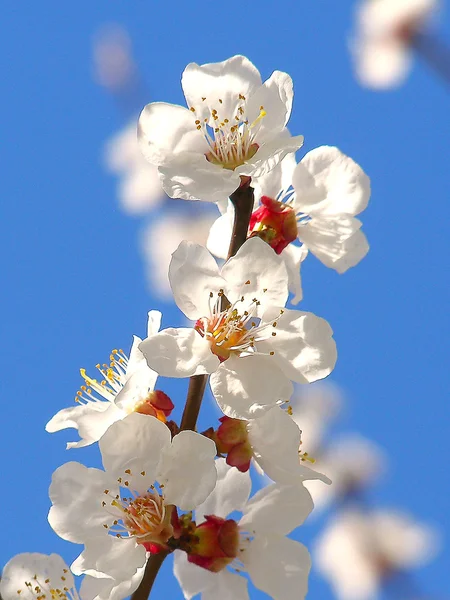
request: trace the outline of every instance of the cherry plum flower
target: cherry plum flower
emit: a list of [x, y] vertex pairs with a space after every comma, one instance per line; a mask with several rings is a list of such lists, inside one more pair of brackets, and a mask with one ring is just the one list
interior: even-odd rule
[[282, 259], [276, 255], [266, 243], [259, 239], [251, 239], [246, 241], [236, 254], [220, 269], [211, 254], [204, 247], [183, 241], [173, 256], [169, 271], [169, 276], [176, 303], [188, 318], [197, 321], [193, 328], [168, 328], [141, 342], [140, 348], [150, 367], [164, 377], [188, 377], [201, 374], [211, 374], [210, 383], [214, 396], [225, 415], [236, 418], [254, 417], [291, 396], [293, 389], [291, 382], [306, 383], [326, 377], [333, 369], [337, 355], [331, 328], [326, 321], [310, 313], [284, 309], [288, 296], [286, 268]]
[[165, 196], [159, 178], [157, 168], [144, 159], [140, 150], [137, 138], [136, 122], [133, 121], [109, 140], [106, 146], [105, 161], [109, 170], [119, 176], [118, 196], [125, 212], [135, 215], [144, 214], [159, 205]]
[[356, 509], [349, 509], [333, 519], [321, 535], [316, 545], [314, 556], [314, 563], [322, 574], [330, 583], [339, 600], [375, 600], [378, 596], [379, 589], [385, 579], [396, 572], [408, 570], [420, 566], [430, 560], [437, 551], [438, 543], [437, 532], [430, 527], [417, 522], [409, 516], [398, 511], [374, 510], [367, 513]]
[[[99, 381], [88, 376], [83, 368], [80, 371], [85, 383], [74, 398], [78, 405], [60, 410], [47, 424], [46, 430], [52, 433], [67, 428], [74, 428], [78, 430], [81, 439], [77, 442], [69, 442], [66, 448], [77, 448], [86, 446], [98, 441], [112, 424], [134, 411], [152, 415], [164, 421], [174, 407], [167, 395], [155, 388], [158, 375], [148, 367], [144, 357], [138, 347], [142, 340], [135, 335], [129, 357], [121, 350], [113, 350], [110, 356], [110, 364], [96, 365], [102, 379]], [[149, 311], [147, 333], [152, 336], [159, 330], [161, 315], [160, 311]]]
[[192, 431], [183, 431], [172, 438], [169, 428], [158, 420], [147, 415], [133, 413], [113, 424], [99, 441], [104, 471], [73, 462], [65, 463], [54, 472], [49, 492], [52, 503], [48, 519], [55, 532], [65, 540], [85, 545], [84, 549], [71, 568], [75, 574], [85, 573], [99, 577], [110, 577], [118, 584], [128, 585], [125, 596], [133, 592], [139, 584], [149, 553], [167, 549], [167, 543], [173, 535], [171, 517], [174, 505], [183, 510], [191, 510], [203, 502], [214, 488], [217, 474], [215, 465], [216, 447], [212, 441]]
[[[203, 600], [215, 597], [224, 600], [248, 600], [247, 579], [242, 576], [243, 571], [247, 573], [255, 586], [275, 600], [300, 600], [306, 596], [310, 559], [307, 549], [301, 544], [286, 537], [291, 532], [303, 523], [313, 507], [309, 494], [302, 485], [287, 485], [273, 484], [262, 489], [249, 499], [251, 488], [251, 481], [248, 473], [242, 473], [228, 466], [222, 458], [217, 460], [218, 479], [216, 489], [195, 512], [196, 525], [193, 544], [184, 551], [175, 551], [174, 573], [181, 586], [184, 596], [188, 600], [200, 593]], [[242, 512], [242, 517], [238, 520], [228, 516], [236, 511]]]
[[320, 480], [320, 482], [331, 483], [329, 478], [303, 464], [308, 458], [300, 451], [301, 441], [301, 431], [286, 410], [276, 406], [254, 419], [243, 420], [230, 418], [225, 416], [220, 419], [221, 424], [212, 436], [221, 455], [226, 455], [226, 463], [237, 468], [243, 472], [248, 471], [251, 461], [255, 461], [256, 467], [277, 483], [291, 484], [308, 480]]
[[151, 103], [145, 107], [139, 119], [139, 138], [142, 151], [149, 162], [158, 166], [164, 191], [172, 198], [217, 202], [227, 197], [241, 185], [241, 177], [256, 178], [268, 172], [287, 154], [295, 151], [303, 144], [303, 136], [291, 137], [286, 127], [291, 112], [293, 96], [293, 86], [291, 78], [285, 73], [276, 70], [264, 84], [256, 67], [244, 56], [235, 56], [222, 62], [200, 65], [192, 63], [187, 66], [182, 77], [182, 86], [188, 108], [161, 102]]
[[439, 4], [437, 0], [365, 0], [360, 3], [357, 14], [357, 31], [352, 44], [353, 55], [357, 77], [363, 85], [376, 89], [384, 89], [399, 85], [403, 82], [409, 70], [411, 61], [410, 52], [414, 37], [418, 34]]
[[[356, 265], [367, 253], [369, 248], [366, 238], [361, 229], [362, 222], [354, 217], [366, 208], [370, 195], [370, 180], [358, 164], [335, 147], [323, 146], [309, 151], [298, 165], [293, 156], [288, 156], [269, 173], [257, 180], [255, 184], [255, 195], [259, 203], [254, 211], [250, 222], [249, 235], [261, 237], [284, 259], [289, 277], [289, 290], [294, 293], [293, 304], [298, 303], [302, 297], [300, 266], [309, 250], [325, 265], [341, 273]], [[217, 257], [224, 258], [231, 234], [234, 209], [229, 202], [227, 212], [218, 219], [211, 229], [207, 246]], [[303, 243], [300, 247], [292, 242], [297, 240]]]

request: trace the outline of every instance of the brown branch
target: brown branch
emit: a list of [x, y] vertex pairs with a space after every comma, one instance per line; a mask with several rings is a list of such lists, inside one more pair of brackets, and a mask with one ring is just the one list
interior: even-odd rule
[[[246, 240], [250, 219], [253, 209], [254, 198], [253, 189], [250, 185], [250, 179], [239, 187], [230, 197], [235, 210], [233, 230], [228, 253], [228, 258], [234, 256]], [[208, 375], [194, 375], [190, 379], [187, 396], [181, 422], [180, 430], [195, 430], [198, 416], [207, 382]], [[150, 594], [156, 576], [168, 552], [161, 552], [150, 556], [147, 563], [143, 580], [138, 588], [131, 597], [131, 600], [147, 600]]]
[[148, 560], [143, 578], [137, 590], [132, 594], [131, 599], [134, 600], [147, 600], [150, 594], [153, 584], [160, 569], [168, 553], [168, 552], [163, 551], [157, 554], [152, 554]]

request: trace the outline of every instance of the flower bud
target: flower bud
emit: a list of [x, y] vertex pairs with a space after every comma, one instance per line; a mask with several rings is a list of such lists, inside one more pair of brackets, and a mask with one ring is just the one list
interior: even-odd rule
[[206, 520], [195, 528], [193, 535], [196, 541], [191, 546], [188, 556], [188, 561], [213, 572], [219, 572], [237, 556], [239, 544], [239, 529], [236, 521], [229, 519], [225, 519], [211, 515], [205, 517]]
[[135, 412], [156, 417], [162, 422], [166, 422], [166, 417], [168, 417], [174, 408], [174, 405], [170, 398], [163, 392], [159, 390], [154, 390], [148, 394], [148, 396], [135, 408]]
[[287, 245], [296, 239], [298, 234], [297, 221], [295, 211], [288, 204], [277, 201], [267, 196], [261, 197], [261, 206], [252, 214], [249, 227], [250, 237], [258, 236], [271, 246], [278, 255]]
[[235, 466], [239, 471], [244, 472], [248, 471], [253, 453], [248, 437], [247, 424], [244, 420], [235, 419], [225, 416], [220, 419], [221, 423], [216, 434], [216, 443], [219, 453], [228, 455], [226, 461], [230, 466]]

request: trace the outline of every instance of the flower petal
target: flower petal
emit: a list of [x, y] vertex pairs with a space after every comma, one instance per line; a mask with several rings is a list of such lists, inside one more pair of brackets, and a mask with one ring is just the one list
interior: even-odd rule
[[201, 154], [194, 155], [192, 154], [177, 156], [164, 166], [159, 167], [160, 176], [163, 189], [169, 197], [190, 200], [201, 200], [209, 202], [221, 202], [240, 186], [240, 178], [237, 170], [233, 171], [207, 161], [205, 155]]
[[219, 359], [212, 353], [209, 342], [193, 329], [189, 328], [168, 328], [143, 341], [140, 347], [150, 367], [162, 376], [171, 377], [189, 377], [194, 375], [207, 374], [214, 372], [220, 364]]
[[301, 264], [308, 254], [308, 249], [306, 245], [298, 246], [292, 243], [291, 243], [282, 251], [281, 256], [285, 262], [287, 273], [288, 273], [289, 291], [295, 295], [291, 300], [291, 303], [295, 305], [302, 300], [303, 296], [300, 268], [301, 270]]
[[63, 409], [56, 414], [47, 424], [45, 430], [51, 433], [68, 428], [74, 428], [78, 430], [81, 439], [77, 442], [69, 442], [66, 448], [78, 448], [87, 446], [99, 440], [109, 427], [112, 424], [123, 417], [123, 412], [112, 403], [99, 401], [100, 402], [80, 405]]
[[85, 540], [97, 535], [106, 536], [104, 526], [108, 516], [101, 505], [104, 497], [104, 490], [108, 489], [114, 496], [118, 491], [117, 482], [106, 473], [98, 469], [88, 468], [78, 462], [70, 462], [64, 464], [53, 473], [52, 480], [49, 490], [49, 495], [53, 505], [50, 509], [48, 519], [51, 526], [58, 535], [66, 540], [77, 543], [84, 543]]
[[234, 173], [250, 176], [255, 178], [260, 177], [268, 173], [274, 168], [289, 154], [296, 152], [304, 144], [304, 138], [302, 135], [294, 136], [287, 135], [287, 130], [283, 130], [269, 141], [262, 144], [251, 160], [236, 169]]
[[296, 210], [312, 215], [330, 216], [343, 215], [357, 215], [367, 207], [370, 195], [370, 180], [359, 165], [335, 147], [323, 146], [309, 152], [296, 167], [293, 176], [293, 186], [295, 190], [295, 197], [294, 206]]
[[238, 525], [246, 531], [264, 534], [271, 533], [287, 535], [303, 523], [312, 510], [314, 506], [311, 496], [306, 488], [302, 484], [292, 485], [283, 485], [274, 483], [259, 490], [245, 507], [243, 516]]
[[275, 357], [256, 355], [241, 358], [231, 357], [225, 361], [210, 378], [210, 386], [218, 404], [225, 415], [234, 418], [254, 418], [280, 402], [289, 399], [293, 392], [293, 386], [273, 359]]
[[187, 153], [204, 155], [209, 149], [205, 138], [196, 128], [195, 121], [196, 117], [186, 108], [176, 105], [160, 102], [147, 104], [139, 117], [137, 136], [142, 153], [149, 162], [156, 165], [165, 165], [171, 162], [174, 156]]
[[301, 440], [301, 432], [298, 426], [284, 410], [278, 407], [274, 407], [258, 418], [249, 420], [247, 427], [249, 439], [255, 459], [264, 472], [274, 481], [279, 483], [290, 484], [304, 480], [319, 479], [327, 483], [331, 482], [327, 477], [300, 463], [299, 456], [299, 451]]
[[213, 515], [224, 518], [236, 511], [241, 511], [246, 504], [251, 492], [251, 480], [248, 472], [242, 473], [235, 468], [229, 466], [223, 458], [216, 459], [217, 477], [217, 482], [215, 488], [203, 503], [197, 507], [195, 513], [197, 522], [200, 523], [206, 515]]
[[293, 97], [293, 83], [291, 78], [286, 72], [275, 71], [268, 80], [251, 95], [247, 104], [246, 116], [251, 124], [259, 117], [261, 110], [265, 110], [265, 114], [260, 121], [260, 127], [257, 132], [256, 137], [256, 141], [260, 144], [273, 138], [275, 134], [284, 129], [289, 119], [291, 113]]
[[293, 381], [300, 383], [312, 382], [325, 377], [333, 370], [337, 357], [336, 345], [332, 335], [332, 330], [329, 324], [323, 319], [307, 312], [285, 309], [280, 318], [280, 309], [273, 307], [264, 312], [262, 321], [269, 323], [277, 319], [276, 336], [266, 341], [257, 342], [257, 349], [266, 352], [275, 351], [272, 357], [286, 376]]
[[74, 589], [74, 579], [62, 557], [56, 554], [47, 555], [38, 553], [21, 553], [10, 559], [3, 569], [0, 581], [0, 593], [3, 600], [16, 600], [21, 597], [30, 597], [35, 598], [37, 595], [26, 586], [26, 582], [38, 581], [44, 593], [48, 592], [50, 588], [60, 587], [62, 578], [64, 582], [64, 586], [70, 590]]
[[369, 246], [364, 234], [359, 228], [362, 224], [357, 218], [340, 216], [335, 218], [314, 217], [303, 226], [299, 226], [299, 237], [313, 254], [326, 266], [334, 269], [339, 273], [343, 273], [360, 262], [368, 252]]
[[227, 258], [233, 226], [234, 213], [234, 209], [231, 203], [228, 203], [227, 211], [218, 218], [216, 220], [211, 227], [206, 245], [209, 251], [214, 255], [224, 260]]
[[164, 494], [166, 503], [174, 504], [183, 510], [192, 510], [200, 503], [204, 501], [214, 488], [216, 483], [217, 475], [215, 464], [215, 457], [217, 453], [215, 442], [193, 431], [183, 431], [173, 437], [172, 444], [161, 451], [161, 460], [158, 470], [158, 481], [164, 485]]
[[199, 65], [191, 62], [186, 68], [182, 77], [182, 85], [188, 107], [195, 108], [195, 118], [202, 120], [207, 117], [210, 125], [214, 122], [211, 116], [212, 110], [218, 111], [218, 117], [222, 122], [226, 117], [232, 122], [240, 106], [246, 103], [241, 97], [248, 98], [262, 83], [259, 72], [256, 68], [246, 57], [237, 55], [222, 62]]
[[210, 293], [216, 295], [219, 290], [225, 286], [225, 281], [219, 274], [219, 267], [211, 254], [204, 246], [183, 240], [173, 254], [169, 269], [169, 279], [176, 304], [187, 317], [194, 320], [209, 315], [211, 298]]
[[[129, 469], [131, 473], [128, 477], [130, 488], [140, 492], [146, 490], [157, 478], [158, 466], [162, 452], [171, 445], [171, 434], [167, 426], [153, 416], [137, 413], [132, 413], [124, 419], [112, 425], [99, 442], [99, 446], [105, 471], [116, 477], [124, 477], [125, 471]], [[142, 476], [140, 471], [145, 471], [146, 475]]]
[[288, 297], [288, 281], [286, 267], [282, 258], [276, 254], [270, 246], [260, 239], [255, 237], [247, 240], [233, 257], [226, 262], [221, 271], [221, 275], [226, 281], [226, 294], [231, 303], [244, 297], [244, 304], [249, 305], [252, 301], [256, 297], [260, 304], [256, 308], [255, 316], [260, 317], [266, 308], [274, 304], [278, 306], [284, 306]]
[[288, 538], [274, 534], [255, 538], [249, 545], [248, 549], [240, 556], [255, 586], [269, 595], [274, 600], [303, 600], [308, 590], [308, 576], [311, 565], [309, 553], [303, 545]]
[[[267, 173], [257, 178], [252, 182], [255, 192], [255, 198], [258, 204], [261, 196], [267, 196], [274, 199], [277, 199], [282, 191], [287, 191], [291, 185], [293, 173], [297, 165], [294, 153], [289, 153], [274, 168]], [[289, 137], [289, 133], [286, 129], [286, 136]]]
[[94, 577], [106, 577], [125, 582], [132, 580], [139, 573], [143, 576], [143, 570], [147, 561], [145, 548], [141, 545], [136, 543], [135, 538], [117, 538], [109, 535], [98, 538], [94, 538], [86, 541], [84, 549], [71, 566], [71, 570], [76, 575], [88, 574]]

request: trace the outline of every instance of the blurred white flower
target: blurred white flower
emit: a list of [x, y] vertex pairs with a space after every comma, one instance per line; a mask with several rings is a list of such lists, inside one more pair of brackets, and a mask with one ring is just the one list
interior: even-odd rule
[[317, 485], [317, 481], [306, 481], [305, 485], [312, 495], [316, 510], [324, 507], [334, 500], [356, 493], [371, 485], [380, 475], [384, 471], [385, 458], [380, 448], [369, 440], [358, 434], [347, 434], [334, 439], [326, 448], [323, 454], [315, 456], [314, 468], [329, 477], [332, 482], [331, 486]]
[[107, 142], [105, 152], [105, 161], [108, 169], [119, 177], [118, 196], [125, 211], [131, 214], [144, 214], [159, 205], [165, 196], [161, 186], [157, 168], [146, 161], [143, 157], [138, 145], [137, 136], [137, 122], [133, 120]]
[[210, 228], [216, 216], [208, 214], [200, 214], [188, 216], [184, 214], [171, 212], [162, 216], [148, 225], [141, 236], [141, 250], [145, 261], [148, 280], [153, 294], [168, 298], [172, 297], [168, 276], [168, 272], [172, 254], [183, 240], [191, 241], [202, 245], [206, 243]]
[[329, 425], [336, 417], [340, 411], [342, 406], [342, 394], [338, 386], [327, 381], [327, 382], [314, 383], [307, 386], [297, 387], [290, 401], [290, 408], [291, 416], [302, 432], [302, 451], [306, 452], [314, 457], [318, 452], [323, 441], [324, 433]]
[[127, 31], [119, 24], [108, 24], [100, 29], [95, 36], [93, 46], [93, 59], [94, 75], [97, 83], [113, 91], [129, 85], [131, 80], [135, 77], [136, 67], [132, 55], [132, 46], [130, 37]]
[[360, 4], [356, 17], [356, 34], [352, 44], [352, 50], [357, 77], [363, 85], [374, 88], [388, 88], [402, 83], [408, 72], [411, 60], [410, 53], [410, 48], [413, 38], [422, 27], [434, 11], [438, 4], [438, 0], [365, 0]]
[[400, 512], [381, 510], [366, 512], [350, 509], [334, 519], [321, 535], [314, 549], [314, 563], [333, 588], [339, 600], [372, 600], [377, 597], [378, 590], [384, 579], [398, 571], [418, 567], [430, 560], [435, 554], [438, 548], [438, 533], [432, 528], [417, 522], [411, 517]]

